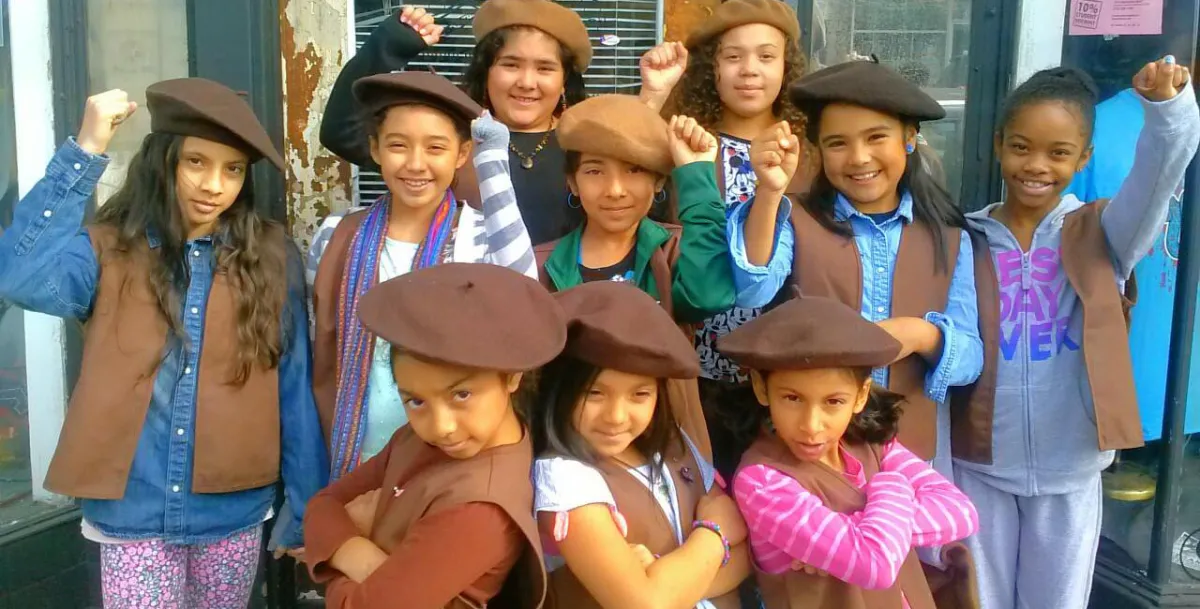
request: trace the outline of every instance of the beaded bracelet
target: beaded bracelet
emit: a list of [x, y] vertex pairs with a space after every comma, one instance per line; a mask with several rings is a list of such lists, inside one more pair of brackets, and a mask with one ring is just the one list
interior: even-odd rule
[[723, 567], [728, 564], [731, 558], [731, 546], [726, 536], [722, 533], [721, 528], [717, 523], [709, 520], [695, 520], [692, 524], [693, 529], [700, 528], [705, 528], [715, 533], [719, 536], [724, 548], [724, 554], [721, 565]]

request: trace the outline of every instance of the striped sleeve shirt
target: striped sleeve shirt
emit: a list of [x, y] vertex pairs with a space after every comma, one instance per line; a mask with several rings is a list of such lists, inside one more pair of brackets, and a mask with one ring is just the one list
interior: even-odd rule
[[977, 529], [978, 519], [974, 507], [962, 492], [908, 450], [894, 442], [885, 447], [881, 471], [867, 483], [860, 463], [843, 450], [847, 480], [866, 493], [866, 507], [849, 515], [833, 511], [791, 477], [763, 464], [741, 469], [734, 480], [734, 496], [747, 523], [752, 551], [759, 567], [769, 573], [784, 573], [797, 562], [818, 568], [843, 581], [867, 589], [891, 588], [911, 547], [919, 545], [937, 545], [969, 536]]

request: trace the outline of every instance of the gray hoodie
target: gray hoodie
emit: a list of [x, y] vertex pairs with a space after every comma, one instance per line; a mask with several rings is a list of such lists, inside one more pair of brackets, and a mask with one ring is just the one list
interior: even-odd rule
[[[1036, 229], [1030, 250], [1023, 253], [1014, 235], [991, 215], [999, 203], [968, 215], [969, 225], [985, 234], [991, 248], [1001, 292], [1000, 339], [993, 430], [993, 464], [985, 465], [956, 460], [955, 466], [974, 471], [999, 490], [1023, 496], [1069, 493], [1094, 482], [1094, 476], [1113, 462], [1113, 451], [1099, 451], [1093, 404], [1081, 346], [1083, 311], [1077, 293], [1071, 288], [1059, 260], [1063, 217], [1085, 204], [1068, 194]], [[1158, 103], [1142, 99], [1146, 122], [1139, 138], [1133, 168], [1101, 216], [1114, 267], [1114, 280], [1120, 288], [1157, 239], [1166, 219], [1171, 199], [1180, 192], [1185, 172], [1200, 143], [1200, 114], [1191, 85], [1173, 99]]]

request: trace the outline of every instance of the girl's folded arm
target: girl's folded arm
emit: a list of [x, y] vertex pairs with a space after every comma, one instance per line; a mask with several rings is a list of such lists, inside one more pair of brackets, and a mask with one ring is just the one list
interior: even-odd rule
[[339, 574], [327, 564], [337, 551], [349, 540], [362, 535], [346, 509], [346, 505], [359, 496], [381, 488], [391, 449], [391, 442], [381, 452], [347, 474], [315, 494], [306, 506], [303, 522], [306, 562], [313, 577], [318, 583], [332, 579]]
[[424, 517], [406, 532], [404, 539], [378, 568], [360, 584], [341, 577], [327, 591], [327, 607], [343, 609], [366, 609], [400, 607], [408, 609], [440, 609], [462, 594], [482, 577], [499, 568], [513, 567], [526, 545], [524, 535], [503, 509], [491, 503], [467, 503]]
[[979, 526], [977, 511], [968, 497], [958, 488], [929, 465], [894, 440], [884, 450], [882, 465], [884, 469], [901, 474], [908, 479], [913, 491], [915, 502], [912, 544], [916, 546], [937, 546], [966, 538], [975, 533]]
[[[566, 515], [569, 523], [565, 536], [556, 540], [558, 551], [574, 574], [601, 606], [610, 609], [662, 609], [693, 606], [704, 598], [719, 571], [724, 551], [720, 538], [706, 529], [695, 529], [679, 548], [659, 558], [648, 568], [644, 568], [618, 528], [609, 505], [594, 503], [570, 510]], [[554, 538], [556, 515], [552, 512], [539, 512], [538, 517], [542, 535]]]
[[734, 493], [753, 539], [783, 553], [786, 559], [775, 565], [760, 565], [769, 571], [783, 572], [791, 561], [798, 561], [817, 568], [845, 582], [869, 589], [884, 589], [892, 586], [911, 547], [913, 506], [913, 492], [907, 481], [897, 473], [880, 472], [866, 485], [867, 505], [859, 514], [842, 514], [830, 509], [792, 478], [768, 466], [758, 465], [745, 468], [735, 476]]

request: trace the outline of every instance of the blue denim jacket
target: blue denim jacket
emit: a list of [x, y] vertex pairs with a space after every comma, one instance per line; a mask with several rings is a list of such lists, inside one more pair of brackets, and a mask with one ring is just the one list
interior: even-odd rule
[[[186, 346], [178, 337], [168, 339], [155, 379], [151, 401], [132, 464], [124, 497], [118, 500], [82, 500], [83, 518], [107, 536], [124, 539], [161, 539], [174, 544], [209, 543], [262, 523], [275, 499], [275, 485], [225, 494], [193, 494], [191, 482], [197, 383], [194, 368], [200, 358], [207, 298], [214, 275], [212, 239], [204, 238], [186, 244], [190, 281], [183, 295], [180, 319], [189, 339]], [[108, 157], [88, 154], [70, 140], [57, 151], [44, 176], [17, 206], [13, 223], [0, 237], [0, 296], [26, 309], [56, 316], [85, 320], [90, 316], [101, 272], [88, 234], [82, 227], [86, 205], [108, 163]], [[281, 430], [281, 463], [285, 492], [297, 515], [282, 540], [286, 547], [302, 544], [301, 524], [306, 501], [327, 483], [328, 457], [312, 392], [306, 297], [302, 264], [298, 255], [289, 257], [289, 289], [283, 319], [286, 346], [278, 368]]]
[[[949, 387], [967, 385], [975, 381], [982, 369], [983, 348], [979, 333], [972, 246], [969, 236], [963, 231], [957, 260], [952, 277], [946, 312], [932, 311], [923, 316], [943, 332], [943, 350], [939, 361], [926, 375], [925, 394], [939, 404], [945, 400]], [[869, 321], [877, 322], [890, 318], [893, 273], [903, 226], [913, 220], [913, 201], [909, 194], [905, 192], [895, 215], [879, 222], [859, 212], [839, 193], [833, 214], [838, 221], [849, 221], [861, 259], [863, 275], [862, 316]], [[740, 204], [731, 213], [727, 230], [734, 262], [734, 275], [738, 306], [757, 307], [767, 305], [782, 287], [792, 272], [795, 234], [790, 218], [792, 204], [785, 198], [777, 215], [775, 249], [766, 266], [749, 264], [745, 250], [744, 227], [753, 200]], [[886, 387], [888, 370], [882, 367], [874, 371], [873, 379]]]

